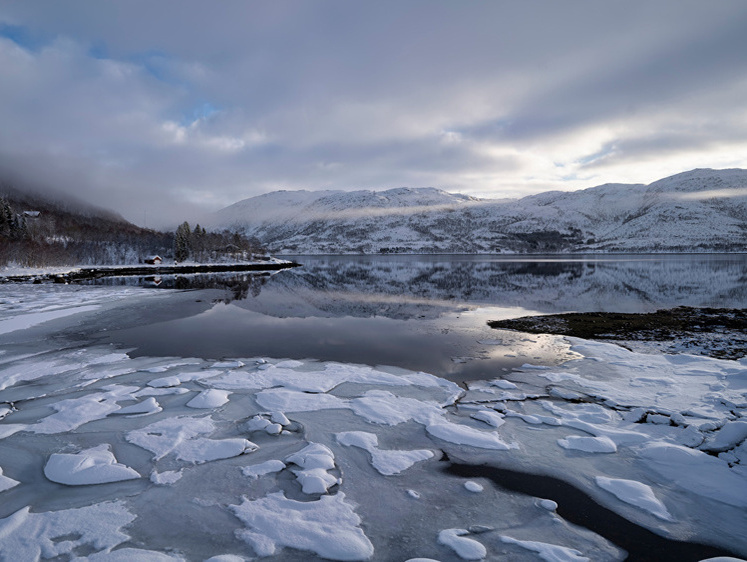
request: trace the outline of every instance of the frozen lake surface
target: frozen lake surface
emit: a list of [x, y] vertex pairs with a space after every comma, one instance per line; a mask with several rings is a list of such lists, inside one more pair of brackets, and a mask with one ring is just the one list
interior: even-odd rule
[[[488, 329], [486, 320], [560, 311], [646, 311], [681, 305], [744, 308], [747, 260], [740, 256], [641, 257], [558, 260], [386, 256], [379, 258], [300, 258], [305, 267], [268, 276], [214, 279], [219, 288], [203, 279], [144, 280], [144, 288], [113, 280], [109, 286], [0, 285], [0, 559], [171, 560], [327, 559], [342, 560], [623, 560], [626, 555], [611, 516], [623, 517], [642, 538], [635, 559], [701, 560], [718, 555], [747, 556], [747, 420], [747, 362], [629, 351], [611, 344]], [[583, 496], [612, 515], [592, 526], [572, 514]], [[538, 486], [549, 478], [560, 479], [571, 491]]]

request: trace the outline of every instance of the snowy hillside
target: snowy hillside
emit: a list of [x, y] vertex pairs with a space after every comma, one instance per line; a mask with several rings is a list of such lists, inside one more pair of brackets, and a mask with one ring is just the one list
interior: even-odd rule
[[747, 169], [716, 170], [704, 169], [682, 173], [650, 184], [608, 184], [574, 192], [548, 192], [515, 200], [487, 200], [449, 193], [432, 188], [401, 188], [382, 191], [279, 191], [244, 200], [218, 212], [204, 222], [211, 228], [239, 228], [250, 236], [256, 236], [275, 253], [522, 253], [610, 251], [744, 251], [747, 247]]

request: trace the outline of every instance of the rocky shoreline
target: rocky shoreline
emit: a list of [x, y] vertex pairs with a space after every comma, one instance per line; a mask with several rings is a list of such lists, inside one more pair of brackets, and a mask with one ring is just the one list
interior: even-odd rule
[[737, 360], [747, 356], [747, 309], [722, 309], [687, 307], [683, 306], [649, 313], [617, 313], [603, 312], [571, 313], [535, 316], [487, 322], [492, 328], [513, 330], [537, 334], [551, 334], [614, 342], [624, 347], [638, 351], [650, 349], [666, 353], [688, 353], [724, 359]]

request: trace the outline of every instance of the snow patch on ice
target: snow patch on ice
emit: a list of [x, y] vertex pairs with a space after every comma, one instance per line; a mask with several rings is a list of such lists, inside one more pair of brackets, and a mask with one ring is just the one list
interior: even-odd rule
[[21, 483], [20, 482], [8, 477], [3, 475], [3, 471], [0, 467], [0, 492], [2, 492], [12, 488]]
[[47, 478], [54, 482], [73, 486], [97, 484], [121, 481], [140, 478], [140, 474], [132, 468], [118, 462], [106, 443], [74, 454], [66, 454], [56, 453], [51, 455], [44, 468], [44, 473]]
[[383, 450], [378, 448], [378, 439], [377, 434], [359, 431], [336, 433], [337, 442], [345, 446], [354, 446], [366, 450], [371, 456], [371, 465], [380, 473], [387, 476], [398, 474], [414, 465], [415, 463], [432, 458], [435, 454], [429, 450]]
[[470, 446], [485, 449], [503, 450], [518, 449], [518, 444], [504, 442], [496, 432], [485, 432], [464, 425], [443, 421], [439, 423], [434, 423], [426, 426], [426, 430], [430, 435], [451, 443]]
[[439, 532], [438, 537], [438, 543], [447, 546], [453, 550], [461, 558], [465, 560], [483, 560], [487, 555], [487, 550], [483, 544], [473, 539], [467, 538], [463, 535], [468, 535], [469, 531], [465, 529], [446, 529]]
[[182, 469], [177, 471], [166, 471], [160, 472], [153, 471], [150, 476], [150, 481], [155, 484], [160, 485], [170, 485], [175, 483], [180, 480], [183, 475]]
[[523, 541], [501, 534], [500, 538], [502, 542], [509, 544], [514, 544], [532, 552], [536, 552], [541, 559], [547, 562], [588, 562], [589, 558], [585, 557], [578, 550], [553, 544], [534, 541]]
[[494, 410], [487, 410], [483, 409], [471, 415], [472, 418], [477, 420], [482, 421], [495, 428], [498, 428], [505, 423], [504, 414], [499, 413]]
[[617, 451], [617, 445], [608, 437], [569, 436], [563, 439], [558, 439], [557, 443], [563, 448], [571, 450], [576, 450], [593, 453], [613, 453]]
[[186, 416], [178, 416], [153, 423], [141, 429], [128, 432], [126, 436], [127, 441], [153, 452], [157, 461], [171, 453], [175, 454], [178, 459], [197, 464], [236, 456], [257, 450], [258, 446], [251, 441], [241, 438], [235, 438], [216, 440], [205, 438], [200, 436], [212, 433], [215, 429], [215, 423], [208, 417], [197, 418]]
[[228, 391], [214, 389], [210, 388], [202, 391], [195, 397], [186, 404], [186, 406], [197, 409], [211, 409], [221, 407], [229, 401], [228, 396], [232, 393]]
[[311, 443], [304, 448], [286, 458], [286, 463], [292, 463], [301, 468], [292, 468], [291, 470], [295, 475], [305, 494], [326, 494], [330, 487], [341, 483], [341, 479], [339, 479], [328, 472], [336, 467], [333, 452], [327, 447], [318, 443]]
[[480, 493], [484, 491], [484, 487], [480, 484], [474, 481], [466, 481], [464, 484], [465, 489], [471, 492], [476, 493]]
[[135, 515], [129, 512], [122, 501], [112, 501], [79, 508], [35, 513], [30, 511], [30, 507], [25, 507], [0, 521], [0, 559], [9, 560], [37, 560], [74, 555], [76, 549], [87, 548], [95, 549], [100, 554], [109, 554], [114, 547], [130, 539], [121, 529], [135, 520]]
[[674, 519], [668, 511], [665, 506], [655, 495], [652, 488], [638, 481], [623, 479], [614, 479], [600, 476], [596, 476], [595, 480], [598, 486], [614, 495], [620, 500], [645, 510], [659, 518], [668, 521], [674, 521]]
[[157, 401], [152, 396], [136, 404], [122, 408], [111, 413], [114, 415], [149, 415], [157, 413], [163, 410]]
[[333, 496], [323, 495], [319, 500], [311, 502], [300, 502], [286, 498], [283, 492], [277, 492], [256, 500], [244, 499], [241, 504], [229, 506], [234, 513], [248, 528], [236, 532], [237, 536], [248, 543], [255, 551], [258, 556], [272, 556], [279, 548], [288, 547], [312, 552], [324, 558], [349, 561], [366, 560], [373, 556], [375, 549], [360, 527], [361, 520], [351, 505], [345, 502], [345, 494], [340, 492]]
[[286, 468], [286, 464], [279, 460], [269, 460], [262, 463], [243, 467], [241, 469], [243, 475], [250, 478], [257, 478], [264, 475], [278, 472]]
[[741, 508], [747, 508], [747, 478], [732, 468], [726, 463], [703, 452], [676, 445], [664, 443], [652, 443], [643, 447], [639, 454], [646, 467], [665, 478], [675, 485], [689, 492]]

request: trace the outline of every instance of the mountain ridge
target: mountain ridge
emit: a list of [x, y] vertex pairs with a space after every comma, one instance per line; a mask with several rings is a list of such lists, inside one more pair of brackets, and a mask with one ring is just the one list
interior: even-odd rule
[[476, 253], [509, 253], [747, 251], [747, 169], [695, 169], [645, 184], [605, 184], [577, 191], [550, 191], [515, 199], [482, 199], [432, 188], [397, 188], [380, 191], [276, 191], [240, 201], [207, 217], [203, 224], [211, 228], [237, 228], [247, 235], [257, 237], [274, 253]]

